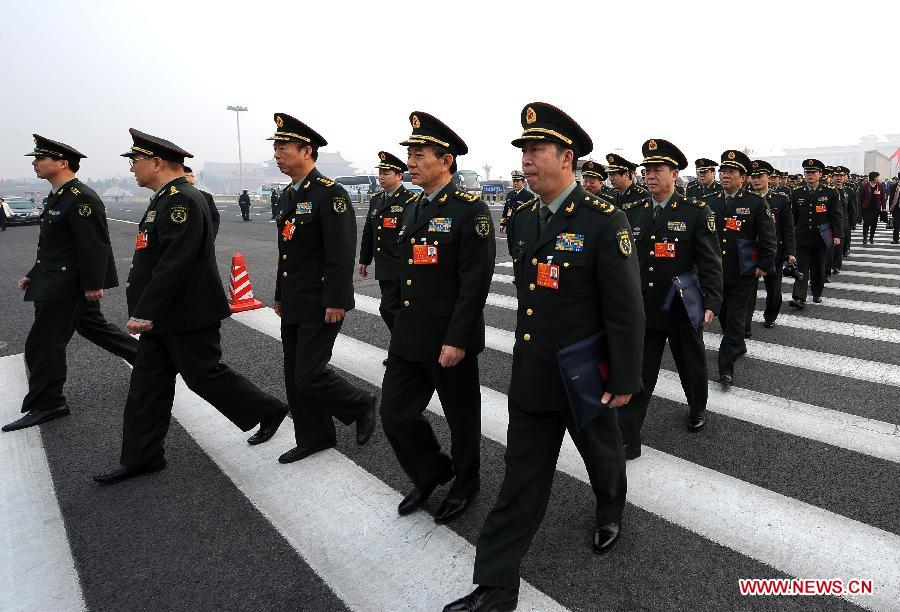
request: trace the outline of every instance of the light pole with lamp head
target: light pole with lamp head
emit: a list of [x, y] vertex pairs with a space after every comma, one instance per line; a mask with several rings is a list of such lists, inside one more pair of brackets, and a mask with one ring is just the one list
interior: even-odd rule
[[243, 177], [242, 158], [241, 145], [240, 130], [239, 113], [249, 110], [244, 106], [227, 106], [227, 110], [236, 112], [238, 145], [239, 163], [239, 171], [240, 177], [241, 191], [242, 193], [244, 188]]

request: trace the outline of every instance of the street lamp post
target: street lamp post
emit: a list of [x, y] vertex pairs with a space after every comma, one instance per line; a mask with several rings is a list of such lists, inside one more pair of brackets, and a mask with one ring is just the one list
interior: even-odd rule
[[249, 110], [244, 106], [227, 106], [227, 110], [236, 112], [237, 128], [238, 149], [239, 161], [239, 168], [241, 191], [243, 193], [244, 186], [243, 179], [242, 156], [241, 145], [240, 128], [239, 113]]

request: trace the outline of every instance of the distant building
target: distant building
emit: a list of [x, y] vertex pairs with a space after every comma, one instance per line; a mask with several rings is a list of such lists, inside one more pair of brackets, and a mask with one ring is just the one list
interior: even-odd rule
[[783, 154], [758, 155], [757, 158], [766, 160], [777, 169], [797, 174], [802, 172], [802, 160], [810, 158], [815, 158], [830, 166], [841, 165], [848, 167], [851, 172], [862, 174], [874, 169], [882, 171], [886, 163], [890, 164], [889, 174], [897, 175], [900, 154], [894, 155], [900, 148], [900, 134], [886, 134], [883, 139], [871, 135], [862, 137], [857, 144], [836, 146], [784, 149]]
[[[237, 194], [240, 190], [240, 167], [238, 163], [206, 162], [201, 170], [197, 172], [199, 181], [208, 189], [214, 193], [229, 194]], [[244, 190], [260, 193], [262, 185], [267, 183], [284, 182], [288, 178], [281, 173], [273, 160], [258, 163], [244, 162], [243, 167]], [[316, 165], [319, 171], [327, 177], [343, 176], [356, 174], [355, 168], [337, 152], [333, 153], [320, 151]]]

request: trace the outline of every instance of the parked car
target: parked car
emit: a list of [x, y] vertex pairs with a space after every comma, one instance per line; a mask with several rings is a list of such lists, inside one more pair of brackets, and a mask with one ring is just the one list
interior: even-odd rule
[[10, 224], [20, 224], [24, 225], [31, 224], [36, 224], [40, 222], [40, 217], [41, 211], [34, 203], [27, 199], [15, 198], [5, 199], [12, 213], [12, 217], [8, 220]]
[[354, 175], [352, 176], [340, 176], [335, 178], [335, 181], [343, 186], [354, 201], [368, 201], [371, 196], [380, 189], [377, 176], [373, 175]]
[[454, 175], [454, 180], [461, 190], [471, 193], [481, 193], [481, 182], [480, 177], [476, 172], [469, 170], [458, 170]]

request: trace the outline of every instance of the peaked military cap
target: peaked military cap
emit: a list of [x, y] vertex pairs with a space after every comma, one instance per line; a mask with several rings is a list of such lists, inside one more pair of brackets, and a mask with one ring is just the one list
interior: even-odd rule
[[835, 166], [833, 169], [833, 174], [836, 175], [849, 175], [849, 168], [842, 166], [838, 165], [840, 166]]
[[449, 127], [431, 114], [421, 111], [415, 111], [410, 114], [409, 119], [412, 129], [412, 134], [405, 140], [399, 144], [403, 146], [436, 145], [448, 150], [453, 156], [464, 155], [468, 153], [467, 144]]
[[523, 172], [520, 170], [513, 170], [511, 174], [511, 178], [514, 180], [525, 180], [525, 176]]
[[811, 159], [805, 159], [801, 164], [804, 171], [811, 170], [822, 172], [824, 172], [825, 168], [825, 164], [819, 160], [810, 158]]
[[600, 163], [590, 160], [583, 163], [581, 170], [582, 176], [594, 176], [604, 181], [608, 179], [608, 174], [605, 168]]
[[325, 147], [329, 143], [321, 135], [304, 123], [297, 119], [285, 113], [274, 113], [274, 119], [276, 127], [276, 132], [266, 140], [290, 142], [297, 142], [317, 148]]
[[709, 170], [716, 168], [719, 164], [713, 160], [706, 158], [697, 158], [694, 163], [696, 170], [711, 169]]
[[522, 147], [529, 142], [540, 141], [546, 141], [558, 143], [568, 148], [572, 149], [576, 158], [589, 154], [593, 149], [593, 143], [590, 137], [573, 118], [560, 109], [547, 103], [537, 101], [527, 104], [522, 110], [520, 119], [523, 130], [522, 135], [510, 142], [514, 147]]
[[145, 155], [151, 157], [158, 157], [165, 160], [183, 163], [185, 158], [193, 158], [193, 155], [180, 147], [169, 141], [140, 131], [133, 128], [128, 128], [134, 143], [129, 151], [125, 152], [120, 156], [131, 158], [140, 155]]
[[750, 174], [752, 167], [751, 159], [744, 153], [737, 150], [726, 150], [721, 155], [720, 162], [720, 167], [731, 167], [739, 169], [745, 174]]
[[826, 176], [830, 176], [833, 175], [834, 168], [831, 166], [826, 166], [824, 172], [822, 173]]
[[644, 157], [641, 165], [645, 166], [659, 164], [664, 164], [672, 166], [679, 170], [683, 170], [688, 166], [688, 162], [685, 156], [678, 147], [666, 140], [660, 139], [650, 139], [645, 142], [642, 147], [642, 153]]
[[401, 173], [407, 172], [408, 166], [397, 157], [386, 151], [379, 151], [379, 162], [376, 167], [382, 169], [392, 170]]
[[34, 144], [34, 150], [24, 156], [29, 156], [38, 157], [47, 156], [56, 158], [76, 161], [87, 157], [69, 145], [43, 137], [37, 134], [33, 134]]
[[779, 174], [770, 163], [764, 160], [752, 160], [752, 170], [751, 174], [754, 175], [768, 174], [776, 176], [779, 176]]
[[607, 167], [607, 172], [635, 172], [637, 165], [614, 153], [609, 153], [606, 155]]

